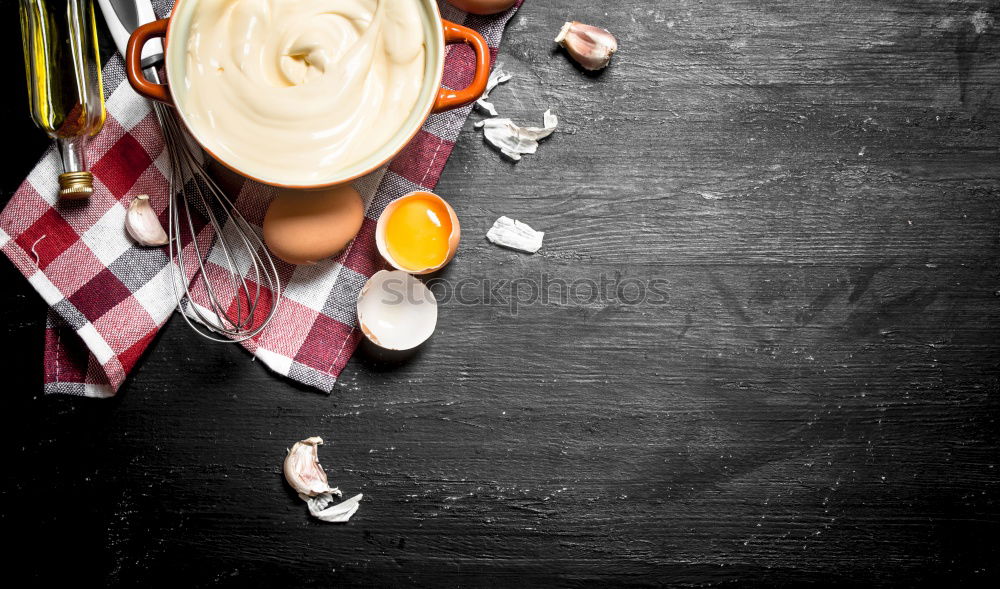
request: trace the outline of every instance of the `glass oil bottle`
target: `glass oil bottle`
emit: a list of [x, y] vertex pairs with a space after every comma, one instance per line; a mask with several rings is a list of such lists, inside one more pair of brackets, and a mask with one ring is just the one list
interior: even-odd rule
[[93, 177], [88, 168], [85, 153], [88, 140], [100, 131], [104, 123], [105, 113], [96, 24], [92, 0], [20, 0], [20, 18], [31, 115], [36, 125], [58, 142], [64, 169], [59, 178], [60, 198], [85, 198], [93, 192]]

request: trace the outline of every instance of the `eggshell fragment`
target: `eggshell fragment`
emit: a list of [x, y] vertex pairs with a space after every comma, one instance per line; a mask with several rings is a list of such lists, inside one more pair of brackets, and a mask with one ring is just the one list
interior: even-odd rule
[[407, 272], [382, 270], [373, 275], [366, 283], [359, 294], [357, 306], [357, 316], [358, 324], [364, 335], [376, 346], [388, 350], [401, 351], [416, 348], [430, 337], [436, 327], [437, 313], [437, 301], [428, 286]]
[[[431, 273], [445, 266], [456, 254], [461, 234], [459, 220], [453, 208], [443, 199], [434, 193], [423, 191], [415, 191], [394, 200], [387, 205], [379, 217], [375, 231], [375, 242], [380, 255], [395, 269], [412, 274], [421, 275]], [[405, 202], [410, 198], [430, 198], [441, 203], [448, 213], [451, 226], [451, 232], [448, 238], [448, 249], [446, 257], [438, 264], [424, 268], [409, 268], [403, 265], [393, 258], [386, 243], [386, 227], [389, 217]]]
[[516, 3], [516, 0], [447, 0], [450, 4], [466, 12], [479, 15], [488, 15], [497, 14], [508, 9]]
[[347, 246], [360, 230], [364, 217], [364, 205], [359, 193], [346, 183], [330, 189], [314, 191], [286, 190], [280, 191], [267, 210], [263, 223], [263, 234], [265, 242], [274, 255], [292, 264], [314, 264], [320, 260], [337, 254]]

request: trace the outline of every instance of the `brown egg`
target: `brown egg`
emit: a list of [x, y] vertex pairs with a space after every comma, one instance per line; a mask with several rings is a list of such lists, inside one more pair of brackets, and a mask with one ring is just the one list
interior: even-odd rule
[[490, 15], [499, 13], [508, 9], [516, 3], [516, 0], [447, 0], [450, 4], [466, 12], [479, 15]]
[[360, 230], [364, 217], [364, 206], [360, 195], [348, 184], [317, 191], [282, 190], [270, 205], [263, 222], [263, 234], [265, 242], [274, 255], [292, 264], [314, 264], [320, 260], [337, 254], [347, 246]]

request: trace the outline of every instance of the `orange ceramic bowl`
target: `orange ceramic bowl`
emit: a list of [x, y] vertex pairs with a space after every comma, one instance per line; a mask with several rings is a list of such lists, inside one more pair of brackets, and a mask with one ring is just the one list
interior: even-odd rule
[[[238, 174], [263, 183], [290, 189], [319, 189], [347, 182], [372, 172], [391, 160], [417, 133], [431, 113], [446, 111], [466, 105], [478, 99], [485, 90], [489, 73], [490, 53], [485, 39], [474, 30], [442, 19], [435, 0], [418, 0], [423, 10], [426, 45], [426, 63], [422, 89], [413, 111], [402, 127], [383, 145], [364, 160], [341, 170], [334, 170], [320, 182], [305, 184], [291, 184], [279, 181], [225, 160], [206, 147], [209, 143], [199, 136], [199, 131], [185, 120], [183, 101], [168, 84], [158, 84], [148, 81], [142, 73], [141, 52], [145, 43], [155, 37], [165, 37], [165, 67], [168, 80], [185, 80], [187, 38], [190, 31], [194, 8], [199, 0], [177, 0], [170, 18], [151, 22], [137, 28], [130, 37], [125, 56], [126, 73], [131, 86], [144, 97], [176, 106], [180, 118], [196, 141], [215, 159]], [[464, 42], [475, 51], [475, 70], [473, 80], [469, 86], [458, 91], [441, 87], [445, 55], [445, 44]]]

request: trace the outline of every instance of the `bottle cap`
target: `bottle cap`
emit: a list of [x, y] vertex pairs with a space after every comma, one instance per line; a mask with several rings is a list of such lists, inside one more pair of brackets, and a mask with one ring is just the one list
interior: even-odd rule
[[93, 190], [93, 176], [91, 172], [87, 171], [78, 171], [76, 172], [67, 172], [59, 175], [59, 184], [60, 188], [59, 195], [61, 198], [72, 199], [81, 199], [86, 198], [92, 194]]

